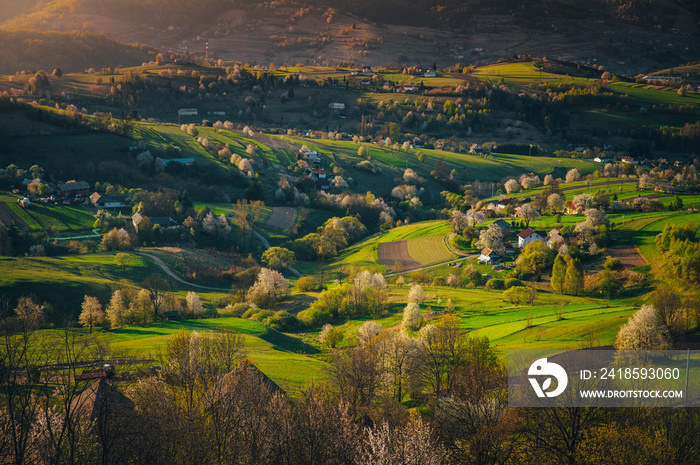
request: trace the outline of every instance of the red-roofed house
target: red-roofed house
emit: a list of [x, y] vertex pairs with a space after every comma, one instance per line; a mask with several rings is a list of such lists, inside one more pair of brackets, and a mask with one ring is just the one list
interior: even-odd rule
[[539, 233], [528, 227], [524, 230], [518, 234], [518, 248], [524, 248], [528, 244], [534, 241], [544, 241], [545, 239], [544, 235]]

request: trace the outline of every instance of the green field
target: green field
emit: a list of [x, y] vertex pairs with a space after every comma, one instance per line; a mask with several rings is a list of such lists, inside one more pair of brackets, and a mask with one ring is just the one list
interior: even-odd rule
[[105, 336], [109, 341], [112, 348], [117, 351], [125, 351], [134, 355], [155, 356], [164, 346], [170, 336], [182, 330], [206, 332], [220, 330], [230, 330], [243, 334], [245, 341], [245, 348], [251, 361], [255, 364], [267, 375], [287, 391], [297, 392], [306, 385], [325, 376], [325, 361], [317, 357], [319, 350], [295, 337], [289, 336], [267, 328], [256, 321], [237, 318], [218, 318], [216, 319], [190, 320], [150, 323], [143, 325], [119, 328], [106, 332]]
[[407, 245], [409, 253], [412, 259], [424, 265], [430, 265], [450, 260], [458, 257], [450, 251], [445, 244], [445, 236], [431, 236], [412, 239], [408, 240]]
[[0, 195], [0, 201], [8, 204], [12, 210], [16, 213], [33, 229], [41, 229], [53, 231], [58, 233], [71, 232], [86, 232], [92, 230], [95, 219], [91, 213], [79, 207], [59, 205], [59, 206], [34, 202], [30, 208], [26, 210], [18, 206], [16, 196], [12, 197], [8, 195]]

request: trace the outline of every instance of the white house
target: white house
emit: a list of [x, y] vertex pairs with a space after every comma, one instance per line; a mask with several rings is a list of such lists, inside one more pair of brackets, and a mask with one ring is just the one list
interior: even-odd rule
[[489, 248], [486, 248], [481, 251], [481, 255], [478, 258], [478, 263], [483, 264], [491, 265], [500, 260], [500, 255], [494, 251]]
[[436, 77], [436, 72], [433, 70], [429, 70], [425, 72], [424, 75], [425, 78], [431, 78]]
[[524, 248], [528, 244], [534, 241], [544, 241], [545, 239], [544, 234], [539, 233], [528, 227], [524, 230], [518, 234], [518, 248]]
[[345, 108], [345, 104], [343, 103], [333, 102], [329, 104], [329, 108], [331, 109], [338, 110], [344, 110]]
[[312, 150], [309, 150], [302, 152], [302, 155], [306, 161], [313, 163], [319, 163], [322, 161], [321, 160], [317, 152], [317, 151]]

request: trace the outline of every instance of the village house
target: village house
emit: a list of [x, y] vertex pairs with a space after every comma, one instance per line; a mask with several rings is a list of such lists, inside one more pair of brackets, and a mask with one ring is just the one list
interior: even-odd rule
[[505, 197], [498, 201], [497, 205], [495, 206], [499, 209], [503, 209], [509, 206], [516, 206], [517, 204], [517, 199]]
[[141, 213], [136, 213], [132, 215], [132, 223], [136, 232], [138, 233], [140, 223], [146, 218], [148, 218], [153, 226], [168, 227], [178, 226], [177, 221], [170, 217], [149, 217], [139, 214]]
[[337, 110], [344, 110], [345, 108], [345, 104], [343, 103], [333, 102], [328, 105], [328, 106], [330, 109]]
[[496, 252], [489, 248], [485, 248], [481, 251], [481, 255], [478, 258], [478, 264], [484, 264], [491, 265], [501, 260], [500, 254]]
[[312, 171], [312, 176], [313, 174], [314, 179], [318, 180], [327, 178], [327, 174], [325, 169], [318, 169]]
[[482, 147], [478, 144], [474, 143], [476, 144], [472, 144], [470, 148], [469, 153], [483, 153], [484, 151]]
[[198, 116], [198, 109], [196, 108], [183, 108], [178, 110], [178, 116]]
[[610, 158], [597, 156], [597, 157], [594, 158], [594, 161], [598, 163], [609, 163], [613, 160]]
[[510, 224], [506, 221], [502, 219], [499, 219], [494, 222], [495, 225], [500, 227], [503, 231], [504, 233], [508, 233], [510, 230]]
[[79, 181], [71, 180], [64, 183], [59, 183], [58, 188], [58, 196], [67, 196], [88, 195], [90, 191], [90, 185], [84, 181]]
[[560, 244], [562, 244], [565, 240], [560, 234], [559, 230], [555, 229], [549, 230], [547, 244], [549, 248], [558, 248]]
[[174, 163], [183, 165], [187, 166], [191, 166], [195, 163], [195, 159], [193, 158], [175, 158], [171, 159], [163, 159], [164, 164], [167, 165], [170, 163]]
[[436, 72], [433, 70], [428, 70], [422, 75], [426, 78], [433, 78], [437, 76]]
[[127, 199], [131, 196], [128, 194], [113, 194], [105, 195], [95, 192], [89, 197], [91, 202], [95, 207], [102, 208], [122, 208], [128, 206]]
[[518, 234], [518, 247], [522, 249], [528, 244], [534, 241], [545, 241], [545, 234], [542, 232], [537, 232], [529, 227], [519, 233]]
[[626, 156], [621, 158], [621, 162], [627, 164], [639, 164], [639, 161], [632, 157], [631, 157]]

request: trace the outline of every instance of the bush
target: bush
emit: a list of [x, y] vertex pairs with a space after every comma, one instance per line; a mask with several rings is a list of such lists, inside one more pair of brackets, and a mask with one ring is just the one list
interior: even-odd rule
[[249, 310], [253, 310], [248, 303], [237, 303], [233, 304], [230, 304], [223, 308], [218, 309], [219, 315], [229, 317], [240, 317]]
[[263, 319], [262, 324], [278, 331], [283, 331], [287, 332], [295, 330], [299, 328], [301, 324], [297, 317], [286, 311], [277, 311], [273, 315]]
[[524, 284], [519, 279], [515, 278], [510, 278], [505, 280], [505, 289], [509, 289], [515, 286], [524, 286]]
[[320, 287], [318, 283], [315, 278], [308, 276], [304, 276], [306, 277], [299, 278], [296, 284], [297, 291], [303, 292], [320, 290]]
[[524, 286], [515, 286], [503, 292], [503, 299], [515, 305], [522, 303], [534, 304], [537, 295], [535, 290], [532, 288]]
[[276, 313], [271, 310], [262, 309], [258, 308], [251, 308], [250, 310], [246, 311], [243, 315], [244, 318], [252, 319], [261, 323], [268, 317], [271, 317]]
[[620, 260], [616, 258], [610, 257], [610, 259], [609, 257], [603, 267], [607, 270], [617, 270], [621, 268], [621, 264]]
[[500, 290], [504, 289], [505, 285], [503, 280], [498, 278], [491, 278], [486, 284], [486, 288], [490, 290]]

